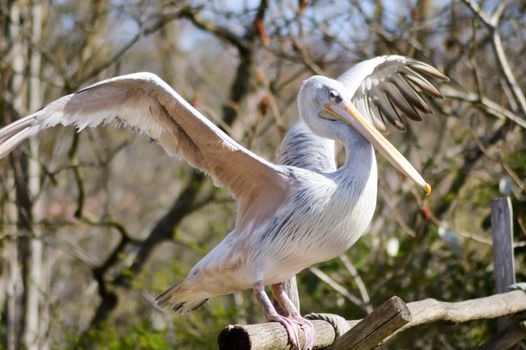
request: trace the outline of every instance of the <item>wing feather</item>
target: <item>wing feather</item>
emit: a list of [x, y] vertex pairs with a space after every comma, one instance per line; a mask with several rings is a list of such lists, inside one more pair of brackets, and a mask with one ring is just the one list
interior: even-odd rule
[[387, 131], [386, 125], [387, 121], [399, 130], [405, 130], [406, 126], [404, 116], [417, 121], [422, 120], [422, 114], [430, 114], [432, 111], [422, 94], [435, 98], [442, 98], [441, 93], [433, 83], [438, 80], [449, 80], [446, 76], [433, 67], [425, 63], [401, 56], [392, 55], [377, 57], [360, 63], [354, 66], [341, 75], [338, 80], [345, 85], [352, 97], [352, 101], [360, 112], [371, 119], [376, 127], [383, 132]]
[[72, 94], [59, 98], [40, 110], [5, 127], [0, 130], [0, 158], [4, 157], [25, 139], [35, 135], [44, 129], [60, 125], [75, 125], [79, 131], [85, 128], [108, 124], [124, 125], [147, 135], [158, 143], [170, 156], [179, 156], [195, 167], [209, 174], [216, 184], [228, 188], [241, 203], [242, 208], [249, 208], [257, 198], [271, 196], [278, 202], [286, 197], [288, 186], [288, 178], [281, 168], [259, 157], [237, 143], [206, 118], [156, 75], [149, 73], [136, 73], [102, 81]]
[[390, 81], [386, 80], [381, 86], [380, 88], [387, 97], [391, 103], [399, 109], [408, 117], [413, 120], [419, 121], [423, 119], [411, 104], [404, 96], [397, 86]]

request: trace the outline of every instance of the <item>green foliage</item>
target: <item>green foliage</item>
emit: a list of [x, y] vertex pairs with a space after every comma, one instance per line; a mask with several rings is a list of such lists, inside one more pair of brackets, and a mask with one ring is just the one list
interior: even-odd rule
[[516, 173], [520, 176], [524, 178], [526, 174], [526, 154], [523, 149], [521, 152], [515, 152], [511, 154], [507, 157], [506, 162], [509, 166], [513, 168]]
[[77, 333], [66, 339], [70, 345], [65, 349], [76, 349], [91, 348], [113, 350], [135, 349], [140, 350], [164, 350], [173, 347], [175, 341], [170, 338], [166, 330], [160, 330], [154, 329], [150, 323], [146, 320], [137, 319], [133, 321], [118, 325], [112, 322], [105, 322], [96, 328], [87, 330], [83, 338], [79, 338]]

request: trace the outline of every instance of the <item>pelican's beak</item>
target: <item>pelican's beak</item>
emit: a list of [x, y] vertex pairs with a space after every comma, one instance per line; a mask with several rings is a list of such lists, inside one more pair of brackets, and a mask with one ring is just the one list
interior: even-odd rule
[[337, 105], [325, 104], [325, 110], [336, 118], [343, 121], [351, 126], [361, 134], [366, 139], [398, 170], [409, 177], [424, 189], [428, 196], [431, 192], [431, 187], [423, 178], [420, 174], [406, 158], [368, 121], [360, 113], [352, 104], [345, 101]]

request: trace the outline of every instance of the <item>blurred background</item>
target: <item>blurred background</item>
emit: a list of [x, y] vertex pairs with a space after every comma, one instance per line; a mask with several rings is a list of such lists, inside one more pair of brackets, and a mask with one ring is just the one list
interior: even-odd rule
[[[526, 101], [523, 94], [526, 87], [526, 3], [522, 1], [401, 1], [260, 0], [170, 1], [25, 1], [9, 0], [0, 2], [0, 125], [5, 125], [59, 97], [103, 78], [139, 71], [155, 72], [208, 117], [244, 145], [269, 160], [276, 161], [280, 140], [297, 117], [296, 96], [302, 80], [316, 73], [335, 77], [357, 62], [383, 54], [401, 54], [435, 65], [452, 79], [439, 87], [447, 99], [434, 103], [434, 115], [400, 133], [393, 130], [387, 137], [414, 163], [434, 189], [427, 199], [380, 156], [379, 201], [370, 231], [342, 257], [303, 271], [298, 277], [302, 312], [333, 312], [350, 319], [360, 318], [394, 294], [409, 302], [429, 298], [457, 301], [494, 294], [491, 248], [490, 199], [509, 194], [513, 203], [517, 281], [526, 281]], [[55, 128], [28, 143], [0, 163], [0, 316], [0, 348], [55, 349], [71, 348], [130, 349], [197, 349], [216, 348], [216, 337], [225, 324], [263, 322], [262, 313], [249, 291], [210, 300], [206, 306], [186, 316], [155, 308], [154, 295], [185, 276], [189, 269], [234, 227], [236, 208], [228, 192], [214, 187], [210, 179], [183, 163], [168, 157], [159, 147], [125, 129], [97, 128], [77, 134], [73, 128]], [[481, 344], [496, 331], [495, 320], [456, 324], [434, 323], [396, 335], [384, 349], [468, 349]]]

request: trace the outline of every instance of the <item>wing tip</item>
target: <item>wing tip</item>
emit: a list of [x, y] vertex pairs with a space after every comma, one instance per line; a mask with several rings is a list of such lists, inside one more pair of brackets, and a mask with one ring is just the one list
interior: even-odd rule
[[416, 60], [411, 60], [407, 62], [409, 66], [410, 67], [420, 73], [422, 73], [426, 75], [441, 81], [447, 82], [451, 79], [447, 76], [436, 68], [426, 63]]

